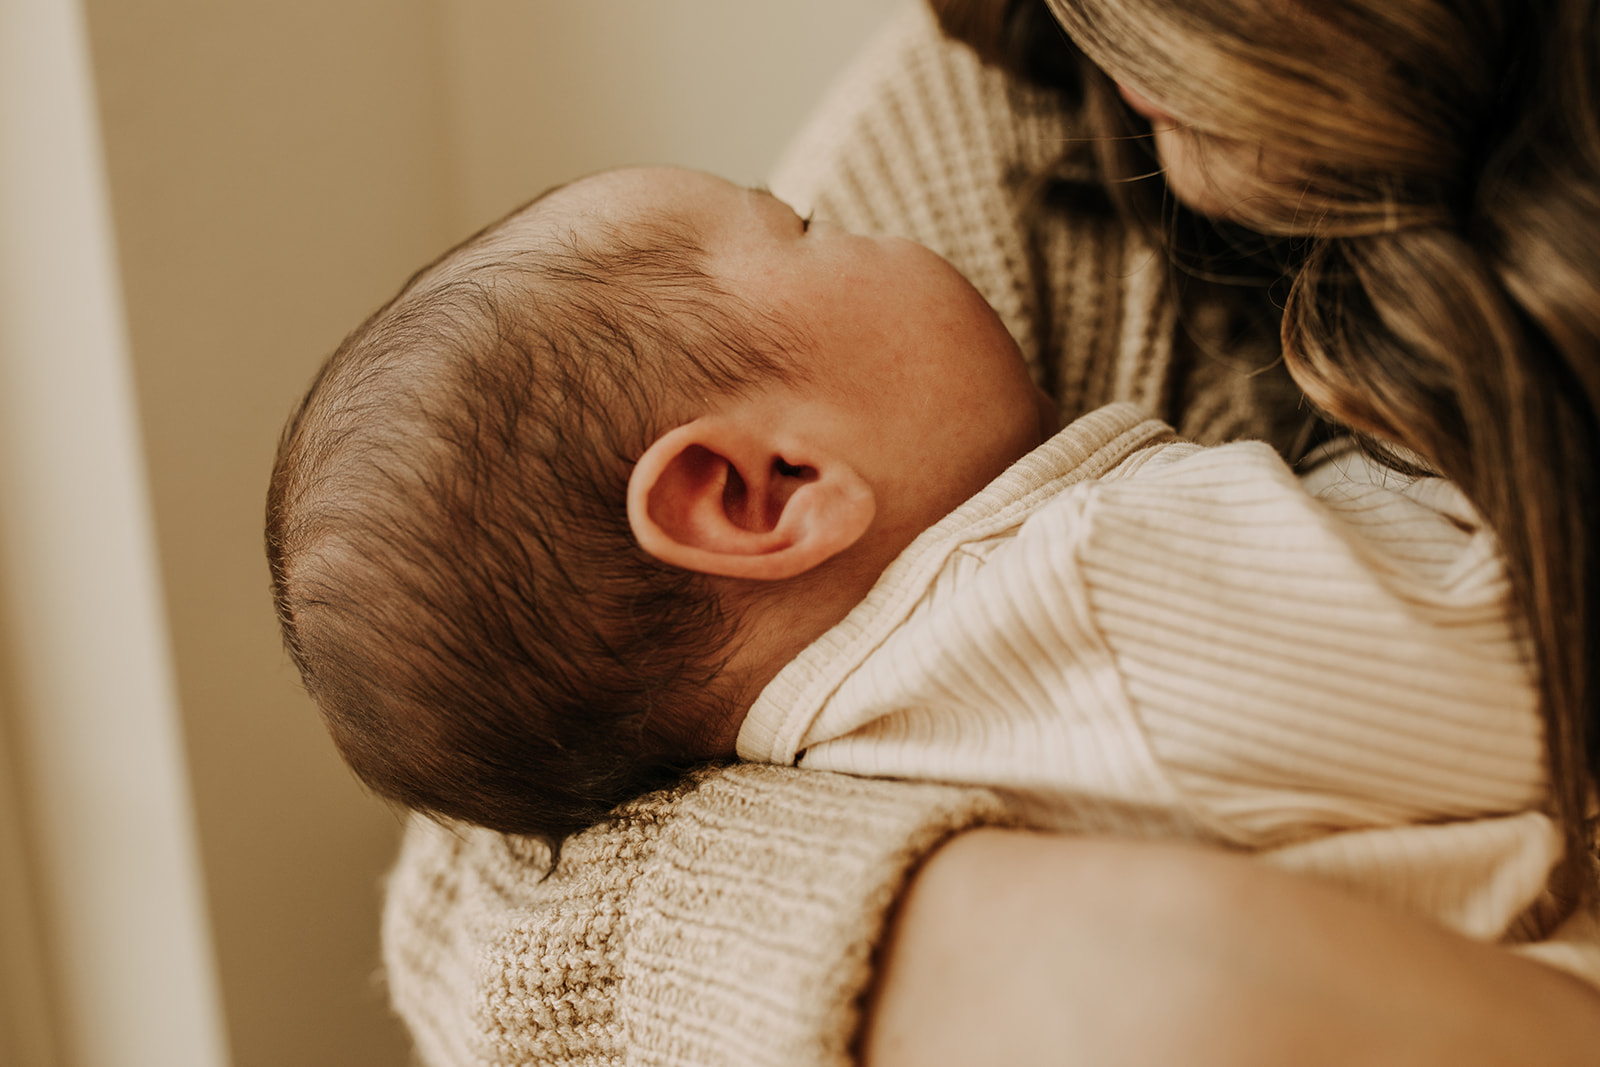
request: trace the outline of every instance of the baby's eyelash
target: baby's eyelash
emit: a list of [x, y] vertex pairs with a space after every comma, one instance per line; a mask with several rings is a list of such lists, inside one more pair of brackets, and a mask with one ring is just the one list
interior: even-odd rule
[[802, 226], [802, 233], [808, 232], [815, 212], [811, 212], [801, 218]]

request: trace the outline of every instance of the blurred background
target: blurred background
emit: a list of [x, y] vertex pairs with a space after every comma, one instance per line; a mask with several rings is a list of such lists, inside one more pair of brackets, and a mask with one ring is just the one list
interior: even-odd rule
[[354, 325], [437, 252], [551, 184], [611, 165], [670, 161], [759, 182], [824, 86], [900, 0], [0, 0], [0, 1062], [10, 1067], [402, 1065], [409, 1051], [380, 985], [376, 936], [380, 880], [397, 844], [398, 818], [363, 792], [338, 762], [277, 641], [260, 542], [262, 496], [279, 427], [319, 362]]

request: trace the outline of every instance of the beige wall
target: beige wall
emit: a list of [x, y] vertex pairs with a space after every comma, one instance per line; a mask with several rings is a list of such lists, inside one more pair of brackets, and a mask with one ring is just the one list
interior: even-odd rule
[[760, 182], [830, 76], [895, 6], [895, 0], [464, 0], [446, 5], [446, 53], [451, 75], [450, 133], [457, 178], [457, 230], [480, 223], [550, 185], [602, 168], [635, 163], [672, 163], [697, 167], [743, 182]]
[[406, 1052], [375, 981], [377, 883], [395, 845], [395, 817], [363, 795], [337, 761], [277, 644], [260, 547], [260, 503], [278, 426], [321, 357], [371, 308], [443, 245], [554, 182], [607, 165], [641, 161], [682, 162], [757, 180], [816, 92], [895, 0], [273, 0], [86, 0], [181, 715], [229, 1040], [237, 1067], [403, 1064]]

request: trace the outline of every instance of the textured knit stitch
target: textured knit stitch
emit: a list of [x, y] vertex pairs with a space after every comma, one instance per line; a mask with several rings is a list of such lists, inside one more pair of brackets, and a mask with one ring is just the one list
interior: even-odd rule
[[848, 1064], [878, 933], [912, 865], [947, 837], [968, 827], [1009, 822], [999, 804], [986, 792], [929, 785], [879, 782], [749, 764], [695, 775], [681, 787], [620, 809], [613, 820], [569, 841], [553, 873], [542, 848], [480, 830], [414, 821], [389, 889], [383, 927], [393, 1006], [411, 1028], [419, 1057], [431, 1067], [480, 1067], [535, 1063], [719, 1067]]

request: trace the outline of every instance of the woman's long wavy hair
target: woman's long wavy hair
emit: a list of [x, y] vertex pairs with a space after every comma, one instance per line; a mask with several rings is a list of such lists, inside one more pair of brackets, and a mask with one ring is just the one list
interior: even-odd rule
[[[1600, 427], [1600, 0], [1048, 0], [1048, 8], [1092, 63], [1174, 114], [1198, 159], [1226, 162], [1230, 220], [1279, 239], [1273, 257], [1287, 266], [1281, 338], [1288, 367], [1307, 396], [1336, 421], [1402, 447], [1462, 486], [1498, 534], [1540, 672], [1554, 813], [1562, 820], [1573, 860], [1588, 850], [1585, 822], [1591, 788], [1600, 775], [1600, 695], [1592, 677], [1599, 584], [1596, 501]], [[1163, 220], [1178, 263], [1201, 254], [1161, 182], [1121, 181], [1152, 169], [1147, 144], [1107, 136], [1103, 158], [1121, 202], [1141, 220]], [[1019, 49], [1018, 31], [1037, 0], [982, 4], [943, 0], [945, 26], [991, 42], [990, 54], [1037, 78], [1061, 81], [1062, 64]], [[1069, 89], [1103, 110], [1109, 94], [1091, 71]]]

